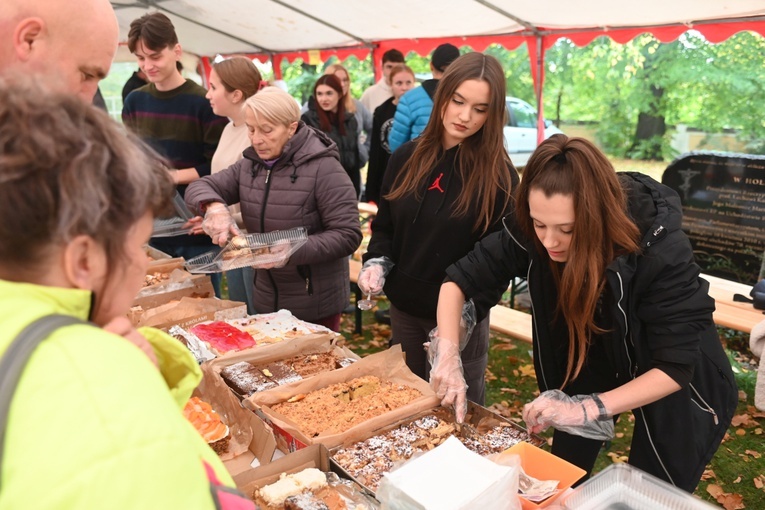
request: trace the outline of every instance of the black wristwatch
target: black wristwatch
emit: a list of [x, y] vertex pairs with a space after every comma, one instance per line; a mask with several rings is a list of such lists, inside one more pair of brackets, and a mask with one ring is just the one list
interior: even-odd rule
[[605, 406], [597, 393], [593, 393], [591, 396], [597, 406], [598, 410], [598, 414], [597, 421], [606, 421], [612, 419], [609, 415], [607, 410]]

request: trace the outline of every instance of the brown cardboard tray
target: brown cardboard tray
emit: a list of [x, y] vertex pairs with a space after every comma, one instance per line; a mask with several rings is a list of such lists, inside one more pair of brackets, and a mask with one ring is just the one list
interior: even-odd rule
[[[349, 435], [347, 439], [343, 444], [330, 448], [330, 460], [333, 470], [346, 478], [353, 480], [372, 495], [375, 495], [375, 490], [363, 483], [334, 459], [334, 454], [343, 448], [378, 435], [381, 435], [429, 415], [434, 415], [451, 423], [455, 423], [454, 410], [445, 408], [439, 406], [424, 410], [366, 434]], [[523, 427], [495, 413], [484, 407], [469, 401], [467, 414], [463, 425], [457, 429], [467, 436], [482, 435], [482, 432], [500, 424], [509, 427], [527, 437], [521, 440], [536, 446], [540, 446], [546, 442], [543, 438], [533, 434], [529, 434]], [[426, 449], [419, 449], [411, 454], [427, 451]]]
[[349, 358], [359, 361], [360, 357], [347, 348], [338, 346], [337, 341], [340, 337], [335, 333], [318, 333], [295, 338], [272, 344], [265, 345], [226, 354], [208, 362], [213, 376], [217, 377], [241, 400], [250, 396], [240, 394], [224, 380], [220, 374], [223, 369], [239, 362], [245, 361], [255, 365], [264, 364], [285, 360], [296, 356], [330, 352], [341, 358]]

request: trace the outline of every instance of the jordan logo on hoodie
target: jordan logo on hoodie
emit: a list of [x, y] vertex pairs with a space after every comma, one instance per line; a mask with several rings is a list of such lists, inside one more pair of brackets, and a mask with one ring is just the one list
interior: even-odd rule
[[441, 192], [442, 193], [444, 193], [444, 191], [441, 187], [440, 182], [444, 174], [442, 171], [434, 181], [432, 185], [427, 189], [430, 190], [437, 190]]

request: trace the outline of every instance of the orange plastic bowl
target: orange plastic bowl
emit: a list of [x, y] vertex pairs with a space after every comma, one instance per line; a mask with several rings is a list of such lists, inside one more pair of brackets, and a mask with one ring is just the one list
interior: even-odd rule
[[558, 493], [539, 503], [532, 502], [519, 495], [519, 499], [524, 510], [533, 510], [546, 507], [551, 504], [567, 490], [573, 484], [586, 474], [586, 471], [544, 450], [525, 442], [520, 442], [503, 452], [507, 454], [515, 454], [519, 456], [522, 468], [526, 474], [540, 480], [559, 480], [558, 488], [561, 489]]

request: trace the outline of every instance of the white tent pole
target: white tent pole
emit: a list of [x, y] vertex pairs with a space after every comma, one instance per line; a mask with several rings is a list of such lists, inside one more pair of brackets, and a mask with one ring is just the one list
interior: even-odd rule
[[537, 146], [544, 140], [544, 133], [545, 127], [544, 122], [543, 99], [544, 71], [544, 37], [540, 35], [536, 35], [536, 73], [535, 88], [537, 103]]

